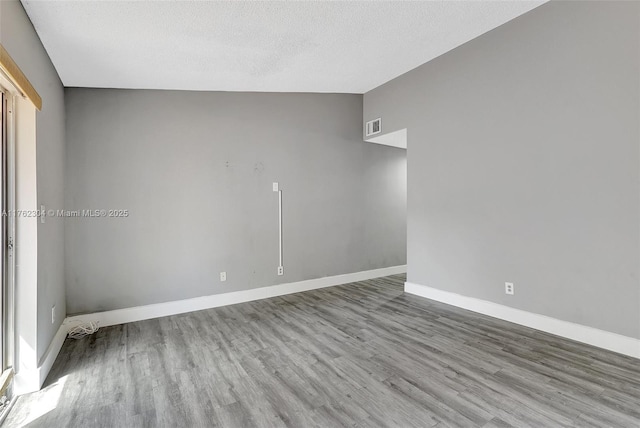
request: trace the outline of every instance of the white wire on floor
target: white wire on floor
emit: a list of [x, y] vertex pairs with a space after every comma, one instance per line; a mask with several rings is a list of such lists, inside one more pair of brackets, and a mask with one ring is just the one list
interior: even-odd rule
[[68, 331], [68, 337], [75, 339], [80, 339], [86, 336], [97, 332], [99, 328], [97, 322], [84, 322], [72, 327]]

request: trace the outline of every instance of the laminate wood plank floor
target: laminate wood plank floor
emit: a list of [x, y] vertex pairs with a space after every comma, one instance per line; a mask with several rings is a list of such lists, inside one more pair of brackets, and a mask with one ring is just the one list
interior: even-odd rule
[[403, 293], [404, 274], [275, 298], [105, 328], [84, 340], [66, 340], [42, 391], [19, 398], [4, 426], [55, 427], [387, 427], [640, 427], [640, 361], [520, 326]]

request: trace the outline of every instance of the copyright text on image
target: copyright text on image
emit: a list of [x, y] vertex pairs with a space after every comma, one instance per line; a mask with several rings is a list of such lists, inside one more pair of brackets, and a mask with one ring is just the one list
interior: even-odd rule
[[2, 210], [2, 217], [21, 217], [25, 218], [32, 217], [45, 217], [96, 218], [101, 218], [103, 217], [110, 218], [129, 217], [129, 209], [93, 209], [71, 210], [60, 210], [49, 209], [45, 210]]

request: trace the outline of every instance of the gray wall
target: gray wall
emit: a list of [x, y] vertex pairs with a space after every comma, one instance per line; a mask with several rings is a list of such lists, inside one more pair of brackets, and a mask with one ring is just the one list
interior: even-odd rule
[[[214, 294], [397, 265], [406, 264], [406, 156], [403, 150], [366, 143], [361, 140], [362, 95], [225, 93], [85, 89], [66, 89], [67, 125], [67, 209], [129, 209], [130, 217], [122, 219], [67, 218], [66, 223], [66, 270], [69, 313], [108, 310]], [[283, 189], [284, 257], [285, 275], [278, 278], [277, 194], [271, 191], [275, 180]], [[227, 271], [227, 282], [219, 282], [220, 271]]]
[[[370, 92], [364, 96], [364, 120], [382, 117], [385, 132], [408, 127], [408, 281], [486, 300], [640, 339], [640, 294], [639, 271], [640, 252], [639, 77], [640, 4], [633, 2], [550, 2]], [[504, 294], [504, 281], [515, 282], [515, 296]]]
[[[21, 4], [15, 0], [2, 0], [0, 4], [0, 41], [33, 85], [43, 99], [43, 106], [41, 111], [37, 113], [37, 178], [38, 204], [53, 208], [62, 208], [64, 203], [65, 124], [64, 99], [64, 90], [58, 75], [51, 62]], [[43, 356], [66, 314], [65, 301], [64, 258], [64, 219], [50, 218], [43, 224], [38, 223], [38, 289], [37, 352], [39, 358]], [[57, 319], [54, 325], [51, 321], [51, 307], [56, 305]]]

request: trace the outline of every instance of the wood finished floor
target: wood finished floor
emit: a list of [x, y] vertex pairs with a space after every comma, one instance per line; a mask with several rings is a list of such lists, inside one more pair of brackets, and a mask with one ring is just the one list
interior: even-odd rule
[[640, 361], [403, 293], [403, 274], [277, 298], [105, 328], [80, 342], [67, 339], [42, 391], [19, 398], [4, 426], [63, 427], [281, 427], [395, 426], [400, 427], [548, 427], [571, 426], [596, 427], [640, 427]]

